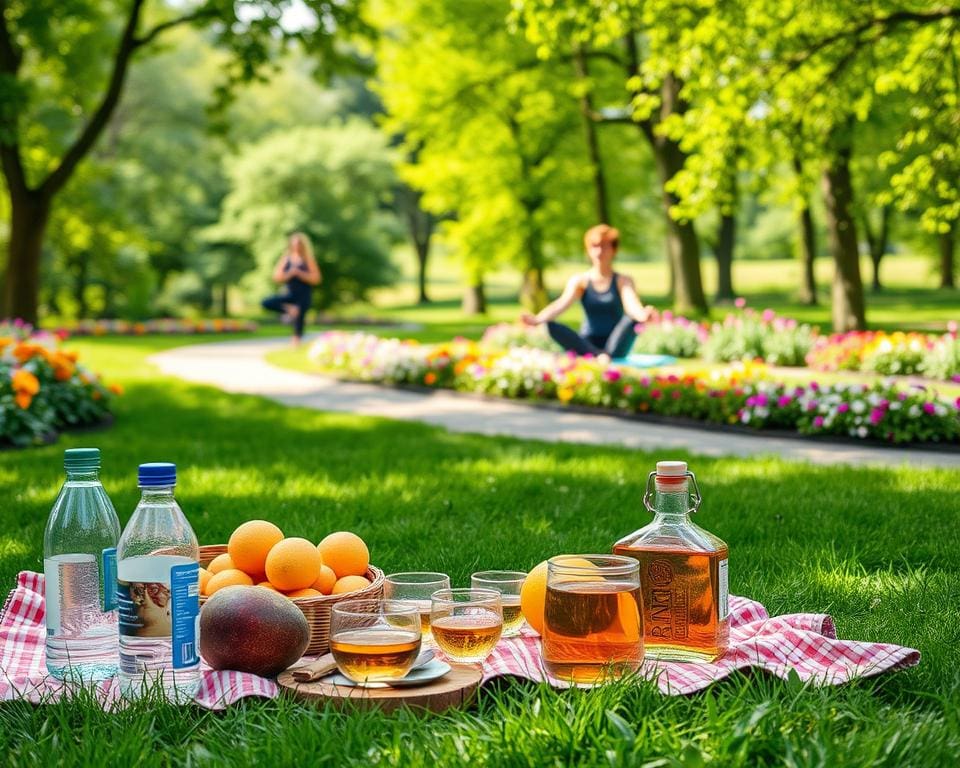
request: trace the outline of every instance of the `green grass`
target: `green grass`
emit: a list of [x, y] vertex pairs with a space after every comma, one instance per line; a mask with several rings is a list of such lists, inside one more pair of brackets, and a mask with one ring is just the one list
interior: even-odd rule
[[[818, 468], [774, 459], [710, 459], [672, 450], [668, 456], [690, 459], [706, 498], [699, 522], [730, 543], [730, 590], [762, 601], [774, 613], [821, 611], [833, 614], [842, 637], [907, 644], [923, 651], [921, 667], [885, 678], [822, 691], [757, 676], [740, 676], [693, 697], [664, 698], [648, 685], [620, 686], [589, 692], [557, 692], [538, 686], [508, 685], [483, 694], [475, 708], [439, 716], [346, 714], [287, 701], [246, 701], [220, 714], [146, 704], [107, 716], [86, 700], [40, 707], [19, 703], [0, 704], [0, 751], [7, 765], [293, 765], [500, 766], [649, 765], [935, 766], [952, 764], [960, 750], [960, 610], [957, 497], [960, 479], [955, 471]], [[148, 353], [185, 340], [156, 338], [75, 341], [83, 359], [126, 387], [112, 430], [64, 436], [56, 446], [0, 454], [0, 578], [9, 585], [19, 569], [40, 569], [43, 525], [61, 481], [62, 449], [95, 444], [103, 449], [103, 480], [125, 524], [136, 503], [135, 470], [140, 461], [173, 460], [180, 466], [179, 499], [203, 543], [224, 542], [236, 524], [256, 516], [273, 520], [288, 534], [318, 539], [332, 529], [353, 529], [369, 542], [374, 562], [385, 569], [429, 568], [447, 571], [459, 585], [477, 568], [528, 567], [557, 552], [607, 550], [615, 539], [647, 522], [640, 500], [647, 470], [665, 454], [453, 434], [428, 426], [286, 408], [252, 396], [234, 396], [158, 376], [144, 360]]]

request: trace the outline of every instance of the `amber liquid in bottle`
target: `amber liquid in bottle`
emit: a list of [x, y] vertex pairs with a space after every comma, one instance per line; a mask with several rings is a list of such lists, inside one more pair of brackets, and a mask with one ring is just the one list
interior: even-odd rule
[[568, 681], [590, 683], [638, 670], [644, 654], [644, 641], [641, 621], [640, 592], [635, 583], [599, 582], [587, 583], [569, 582], [548, 586], [546, 594], [542, 658], [546, 671], [555, 678]]
[[647, 658], [677, 661], [712, 661], [724, 654], [729, 642], [727, 575], [728, 547], [724, 542], [692, 523], [689, 517], [689, 496], [685, 476], [656, 476], [655, 518], [652, 523], [618, 542], [612, 550], [615, 554], [633, 557], [639, 561], [643, 614], [644, 639]]

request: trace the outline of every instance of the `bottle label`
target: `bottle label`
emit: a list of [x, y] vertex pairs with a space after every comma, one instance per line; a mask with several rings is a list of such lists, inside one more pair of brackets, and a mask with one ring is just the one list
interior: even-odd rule
[[118, 608], [117, 595], [117, 552], [116, 547], [112, 547], [103, 550], [101, 558], [102, 588], [102, 610], [106, 612], [114, 610]]
[[103, 622], [103, 613], [101, 609], [99, 569], [96, 556], [89, 554], [66, 554], [44, 559], [45, 591], [45, 617], [48, 636], [80, 636]]
[[171, 566], [172, 639], [173, 669], [180, 669], [190, 667], [199, 663], [198, 647], [199, 625], [199, 565], [195, 563]]
[[162, 582], [130, 581], [117, 580], [117, 600], [119, 611], [119, 631], [122, 636], [145, 638], [162, 638], [171, 636], [170, 586]]
[[729, 616], [728, 582], [728, 560], [725, 559], [718, 562], [718, 617], [721, 622]]

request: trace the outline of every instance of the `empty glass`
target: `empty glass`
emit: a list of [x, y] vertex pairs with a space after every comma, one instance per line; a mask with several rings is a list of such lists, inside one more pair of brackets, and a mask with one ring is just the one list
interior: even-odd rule
[[449, 577], [445, 574], [437, 572], [404, 572], [386, 575], [384, 585], [384, 599], [400, 601], [417, 606], [420, 617], [422, 636], [424, 640], [430, 640], [431, 634], [430, 612], [431, 608], [431, 595], [439, 589], [449, 589], [451, 585]]
[[494, 590], [469, 588], [465, 589], [445, 589], [436, 591], [432, 596], [431, 621], [433, 637], [436, 644], [445, 655], [453, 661], [463, 663], [482, 662], [492, 651], [502, 635], [503, 623], [500, 592]]
[[471, 586], [475, 588], [493, 589], [501, 593], [501, 600], [503, 619], [503, 637], [509, 637], [517, 635], [524, 623], [524, 618], [521, 610], [520, 595], [523, 584], [527, 576], [526, 572], [516, 571], [488, 570], [474, 573], [471, 578]]
[[330, 648], [340, 672], [349, 679], [359, 683], [391, 681], [404, 677], [413, 665], [421, 649], [421, 637], [419, 611], [416, 607], [396, 601], [369, 599], [342, 600], [331, 607]]

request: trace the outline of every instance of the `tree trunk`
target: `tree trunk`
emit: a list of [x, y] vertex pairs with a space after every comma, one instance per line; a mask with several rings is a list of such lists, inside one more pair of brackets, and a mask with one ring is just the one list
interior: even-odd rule
[[464, 295], [462, 305], [462, 310], [465, 314], [470, 315], [486, 314], [486, 302], [484, 285], [482, 279], [475, 279], [467, 288]]
[[[804, 195], [798, 215], [798, 223], [800, 234], [800, 252], [803, 269], [800, 296], [801, 302], [810, 306], [818, 305], [816, 280], [815, 275], [816, 243], [816, 232], [808, 197]], [[794, 170], [799, 180], [803, 178], [803, 163], [799, 157], [794, 156], [793, 161]]]
[[222, 286], [222, 290], [220, 298], [221, 299], [220, 314], [222, 318], [227, 318], [229, 315], [229, 284], [225, 282]]
[[430, 248], [430, 233], [428, 232], [425, 238], [415, 240], [414, 244], [418, 263], [418, 304], [422, 305], [431, 303], [427, 293], [427, 265]]
[[77, 259], [77, 269], [75, 274], [74, 287], [74, 295], [77, 306], [78, 317], [85, 320], [88, 316], [89, 308], [87, 301], [87, 289], [89, 282], [88, 271], [89, 259], [82, 254]]
[[863, 221], [864, 235], [867, 240], [872, 266], [872, 281], [871, 290], [879, 293], [882, 289], [879, 272], [881, 260], [887, 248], [889, 236], [889, 222], [892, 208], [888, 205], [883, 205], [881, 209], [881, 216], [879, 232], [874, 233], [868, 212], [863, 213]]
[[538, 312], [549, 303], [549, 299], [544, 281], [543, 269], [539, 267], [529, 267], [524, 272], [523, 280], [520, 293], [520, 303], [524, 308], [533, 313]]
[[574, 58], [574, 66], [582, 91], [580, 102], [581, 112], [584, 118], [588, 154], [593, 172], [597, 222], [612, 224], [607, 197], [605, 175], [594, 116], [595, 112], [589, 84], [589, 72], [588, 63], [582, 47], [578, 46]]
[[840, 332], [866, 329], [863, 287], [860, 271], [857, 235], [855, 221], [852, 214], [853, 191], [850, 173], [850, 148], [846, 147], [836, 152], [829, 162], [823, 176], [823, 190], [826, 212], [829, 247], [834, 260], [835, 271], [832, 289], [832, 309], [833, 331]]
[[715, 254], [718, 272], [718, 286], [716, 299], [720, 300], [732, 301], [735, 297], [732, 281], [732, 265], [734, 253], [736, 218], [734, 214], [722, 213], [717, 238]]
[[40, 268], [44, 234], [50, 211], [50, 201], [45, 196], [33, 191], [11, 192], [11, 225], [4, 302], [8, 317], [19, 318], [37, 326]]
[[955, 270], [955, 249], [957, 229], [957, 222], [954, 221], [947, 232], [938, 234], [940, 273], [940, 287], [953, 289], [955, 286], [954, 274]]

